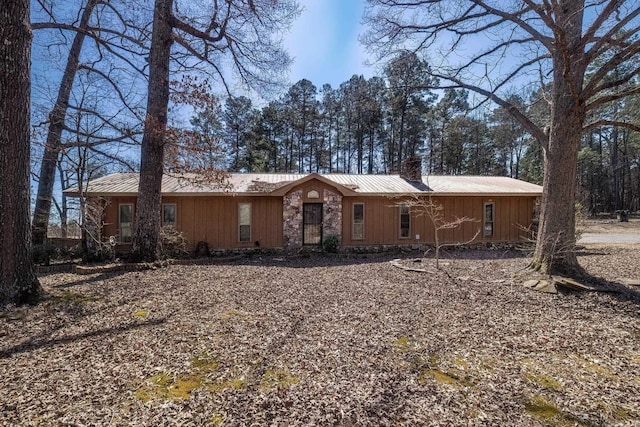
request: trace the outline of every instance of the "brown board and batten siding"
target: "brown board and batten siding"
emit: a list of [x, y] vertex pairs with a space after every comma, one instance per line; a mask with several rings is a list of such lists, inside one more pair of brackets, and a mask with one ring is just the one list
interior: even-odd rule
[[[343, 246], [359, 246], [378, 245], [401, 244], [412, 243], [412, 238], [400, 238], [400, 208], [394, 204], [398, 201], [386, 197], [358, 196], [356, 197], [343, 197], [343, 219], [342, 242]], [[354, 240], [352, 227], [353, 223], [353, 205], [360, 203], [364, 205], [364, 238]], [[415, 221], [411, 221], [410, 236], [411, 236]]]
[[[475, 196], [433, 196], [434, 202], [443, 206], [444, 221], [453, 221], [457, 218], [466, 217], [473, 220], [462, 224], [457, 228], [440, 230], [440, 242], [465, 242], [471, 240], [480, 229], [480, 232], [474, 242], [516, 242], [528, 237], [523, 228], [530, 227], [533, 215], [535, 197], [513, 196], [506, 197], [502, 196], [493, 197]], [[342, 241], [344, 246], [358, 246], [421, 243], [434, 243], [434, 226], [426, 215], [420, 215], [414, 207], [411, 212], [409, 238], [400, 238], [400, 209], [398, 205], [399, 199], [384, 197], [361, 196], [363, 197], [344, 197], [343, 202], [343, 232]], [[364, 239], [353, 239], [353, 204], [364, 203]], [[485, 236], [483, 232], [484, 208], [486, 203], [494, 203], [494, 236]]]
[[[465, 222], [462, 226], [442, 231], [443, 242], [457, 242], [466, 241], [472, 238], [479, 229], [480, 231], [476, 241], [483, 242], [518, 242], [529, 236], [524, 229], [530, 226], [532, 221], [535, 201], [535, 197], [513, 196], [442, 196], [434, 199], [444, 207], [445, 219], [452, 222], [456, 217], [465, 217], [475, 220], [471, 222]], [[494, 231], [492, 236], [486, 236], [483, 229], [484, 221], [484, 206], [490, 203], [494, 205]]]
[[[225, 185], [209, 184], [197, 184], [197, 177], [163, 177], [163, 203], [175, 204], [176, 229], [181, 232], [193, 248], [201, 241], [207, 242], [210, 248], [230, 249], [255, 247], [292, 249], [306, 244], [302, 237], [304, 203], [323, 203], [322, 236], [339, 235], [342, 246], [397, 245], [434, 242], [434, 228], [428, 217], [412, 209], [407, 237], [402, 238], [400, 231], [401, 213], [398, 204], [401, 197], [411, 195], [430, 197], [443, 206], [445, 219], [452, 222], [457, 217], [466, 217], [474, 220], [456, 228], [440, 231], [440, 242], [454, 243], [469, 241], [480, 230], [475, 242], [517, 242], [529, 237], [525, 229], [533, 223], [534, 207], [542, 192], [542, 187], [506, 177], [438, 176], [422, 177], [421, 181], [408, 180], [398, 175], [299, 174], [229, 174]], [[85, 194], [88, 198], [101, 197], [111, 201], [106, 207], [102, 237], [117, 236], [119, 205], [126, 203], [135, 205], [138, 188], [138, 174], [119, 173], [100, 178], [89, 183]], [[358, 234], [363, 230], [362, 240], [353, 237], [353, 207], [357, 202], [363, 204], [362, 217], [358, 218]], [[246, 209], [243, 208], [244, 223], [239, 222], [239, 205], [251, 203], [251, 228], [249, 236], [246, 221]], [[487, 204], [493, 204], [493, 223], [485, 228], [485, 208]], [[80, 197], [79, 189], [69, 189], [64, 192], [71, 197]], [[485, 229], [490, 229], [494, 228], [491, 235], [485, 234]], [[240, 242], [240, 227], [243, 234], [244, 241]], [[126, 250], [127, 244], [120, 248]]]
[[122, 204], [132, 204], [134, 208], [133, 214], [135, 219], [135, 212], [137, 197], [125, 196], [121, 197], [116, 197], [106, 198], [107, 201], [104, 210], [103, 236], [107, 237], [112, 236], [117, 236], [119, 233], [119, 206]]
[[[198, 241], [204, 241], [212, 248], [223, 248], [227, 249], [255, 247], [257, 241], [261, 247], [282, 247], [282, 199], [277, 197], [249, 196], [166, 196], [161, 199], [163, 204], [167, 203], [176, 204], [176, 230], [180, 231], [194, 249]], [[111, 197], [105, 213], [106, 222], [104, 228], [105, 236], [118, 235], [118, 205], [125, 203], [136, 203], [136, 197]], [[238, 210], [240, 203], [251, 203], [251, 238], [249, 242], [239, 242]], [[122, 249], [126, 249], [126, 245], [121, 245]]]
[[[282, 247], [282, 199], [270, 197], [234, 196], [202, 196], [200, 197], [163, 197], [163, 203], [176, 203], [177, 219], [176, 229], [182, 232], [187, 240], [195, 245], [199, 241], [206, 241], [210, 248], [246, 248], [255, 247], [257, 241], [260, 247]], [[251, 239], [247, 242], [239, 242], [239, 206], [242, 202], [251, 204]]]

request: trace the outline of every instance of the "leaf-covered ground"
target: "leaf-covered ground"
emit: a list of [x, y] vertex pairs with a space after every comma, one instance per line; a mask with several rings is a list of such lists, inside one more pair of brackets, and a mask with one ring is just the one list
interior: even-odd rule
[[[0, 313], [0, 425], [212, 425], [338, 425], [601, 426], [640, 425], [640, 288], [613, 284], [618, 293], [576, 293], [544, 294], [523, 288], [515, 278], [528, 261], [516, 252], [498, 250], [450, 252], [441, 271], [433, 271], [432, 259], [414, 264], [432, 272], [409, 272], [390, 265], [391, 256], [294, 258], [254, 257], [221, 264], [171, 266], [155, 270], [88, 275], [52, 274], [40, 278], [51, 297], [36, 307], [14, 308]], [[592, 273], [611, 281], [621, 278], [640, 279], [640, 250], [633, 247], [591, 247], [581, 252], [580, 262]]]

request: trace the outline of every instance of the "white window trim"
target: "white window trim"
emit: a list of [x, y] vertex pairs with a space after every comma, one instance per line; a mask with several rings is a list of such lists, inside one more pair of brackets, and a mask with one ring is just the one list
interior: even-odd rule
[[[411, 211], [410, 206], [400, 206], [399, 209], [399, 224], [398, 222], [399, 230], [398, 228], [399, 234], [399, 238], [402, 239], [410, 239], [411, 237]], [[403, 209], [406, 209], [409, 221], [407, 236], [402, 236], [402, 223]]]
[[[118, 206], [118, 239], [119, 243], [126, 244], [131, 244], [133, 239], [133, 228], [135, 209], [133, 203], [120, 203]], [[131, 221], [130, 225], [131, 231], [131, 241], [126, 242], [122, 240], [122, 220], [121, 215], [122, 211], [121, 210], [123, 206], [131, 206]]]
[[[357, 202], [359, 203], [353, 203], [352, 208], [352, 240], [365, 240], [365, 203], [361, 202]], [[362, 207], [362, 218], [361, 222], [362, 226], [362, 233], [361, 237], [356, 237], [355, 234], [355, 227], [356, 223], [355, 216], [355, 206], [357, 205], [361, 205]]]
[[[253, 211], [252, 207], [252, 203], [248, 202], [238, 203], [238, 242], [243, 243], [252, 242], [252, 215]], [[241, 212], [242, 206], [249, 206], [249, 223], [244, 225], [241, 221]], [[247, 224], [249, 227], [249, 236], [248, 240], [241, 240], [241, 226], [246, 226]]]

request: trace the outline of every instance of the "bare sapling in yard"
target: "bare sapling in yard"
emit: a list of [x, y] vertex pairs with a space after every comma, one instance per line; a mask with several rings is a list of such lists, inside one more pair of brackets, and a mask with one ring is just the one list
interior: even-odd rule
[[[426, 216], [433, 228], [434, 232], [434, 241], [433, 241], [435, 252], [434, 256], [436, 264], [436, 268], [440, 270], [440, 253], [442, 248], [447, 247], [462, 246], [474, 242], [481, 232], [480, 227], [471, 238], [465, 241], [444, 243], [442, 242], [440, 233], [444, 230], [449, 230], [456, 229], [469, 222], [479, 222], [474, 218], [453, 216], [453, 219], [446, 219], [444, 212], [444, 206], [434, 200], [430, 194], [426, 197], [417, 195], [404, 195], [401, 200], [397, 202], [397, 206], [407, 206], [415, 217]], [[431, 250], [425, 251], [424, 256]]]
[[104, 225], [103, 220], [105, 211], [110, 202], [109, 200], [101, 197], [95, 197], [91, 198], [81, 197], [81, 222], [80, 224], [82, 236], [82, 252], [84, 261], [103, 261], [113, 256], [113, 243], [117, 241], [116, 236], [104, 236], [102, 231]]

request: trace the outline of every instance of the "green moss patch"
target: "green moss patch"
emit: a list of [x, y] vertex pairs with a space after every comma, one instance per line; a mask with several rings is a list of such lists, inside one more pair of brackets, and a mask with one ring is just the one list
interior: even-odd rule
[[435, 368], [428, 368], [423, 370], [419, 376], [418, 381], [422, 386], [427, 383], [430, 378], [441, 384], [445, 384], [462, 387], [471, 387], [475, 385], [474, 382], [467, 378], [452, 370], [446, 371]]
[[139, 387], [135, 394], [140, 401], [146, 402], [152, 399], [181, 400], [189, 399], [192, 391], [204, 385], [204, 379], [202, 375], [190, 374], [173, 375], [166, 373], [160, 373], [149, 378], [146, 385]]
[[237, 377], [212, 379], [212, 374], [219, 368], [219, 361], [209, 350], [203, 350], [190, 359], [191, 369], [187, 372], [175, 374], [163, 373], [155, 374], [136, 390], [136, 397], [144, 402], [154, 399], [175, 400], [184, 400], [189, 398], [194, 390], [201, 388], [217, 393], [245, 388], [247, 384], [242, 377]]
[[596, 402], [597, 411], [602, 414], [605, 414], [609, 420], [613, 420], [617, 422], [621, 422], [640, 421], [640, 413], [637, 411], [630, 408], [619, 406], [613, 406], [601, 401]]
[[195, 369], [202, 371], [214, 371], [218, 368], [219, 364], [215, 356], [208, 351], [204, 350], [195, 355], [190, 361], [191, 366]]
[[406, 336], [401, 336], [393, 342], [393, 344], [397, 351], [404, 352], [411, 350], [415, 348], [415, 342], [413, 339]]
[[615, 407], [610, 410], [615, 421], [640, 421], [640, 414], [636, 411], [632, 409], [624, 407]]
[[525, 409], [527, 413], [538, 418], [545, 419], [553, 418], [560, 416], [562, 412], [555, 406], [549, 402], [541, 396], [536, 395], [536, 396], [531, 397], [527, 403], [525, 403]]
[[461, 359], [457, 359], [453, 362], [456, 367], [449, 369], [444, 369], [440, 367], [440, 361], [437, 354], [429, 353], [427, 357], [414, 357], [412, 361], [413, 368], [419, 370], [418, 380], [419, 384], [424, 385], [430, 381], [434, 381], [439, 384], [445, 384], [460, 387], [471, 387], [476, 384], [465, 371], [468, 370], [469, 364], [465, 361], [461, 361]]
[[147, 380], [145, 385], [139, 387], [136, 393], [136, 397], [142, 401], [146, 402], [152, 399], [183, 400], [188, 399], [195, 389], [207, 386], [207, 374], [217, 369], [218, 364], [214, 357], [205, 351], [196, 355], [190, 360], [192, 371], [173, 375], [168, 373], [161, 373], [154, 375]]
[[217, 393], [223, 392], [229, 390], [240, 390], [246, 388], [247, 386], [246, 382], [242, 378], [238, 377], [234, 377], [226, 379], [220, 379], [208, 385], [207, 388], [210, 392]]
[[67, 290], [63, 290], [62, 295], [56, 295], [51, 298], [54, 303], [87, 303], [92, 302], [103, 301], [103, 298], [99, 297], [85, 295]]
[[432, 378], [437, 382], [441, 384], [445, 384], [456, 385], [458, 381], [456, 378], [444, 372], [440, 371], [436, 369], [424, 369], [419, 377], [419, 384], [425, 384], [428, 378]]
[[526, 413], [542, 421], [545, 426], [562, 427], [576, 426], [583, 427], [589, 427], [593, 424], [584, 421], [569, 413], [564, 412], [551, 403], [542, 396], [538, 395], [533, 395], [525, 404], [525, 409]]
[[224, 417], [220, 414], [218, 413], [214, 413], [210, 420], [210, 423], [211, 427], [217, 427], [222, 426], [224, 421]]
[[266, 391], [277, 388], [283, 388], [291, 386], [300, 383], [300, 378], [296, 376], [292, 375], [285, 369], [267, 369], [263, 375], [260, 384], [261, 388]]
[[548, 375], [541, 374], [525, 373], [523, 376], [526, 380], [546, 389], [554, 391], [562, 391], [563, 387], [559, 382], [552, 377]]
[[469, 363], [463, 359], [462, 358], [458, 358], [454, 360], [454, 364], [462, 369], [466, 369], [469, 367]]
[[619, 376], [615, 373], [606, 367], [601, 365], [596, 362], [589, 360], [585, 360], [585, 367], [588, 372], [594, 373], [600, 376], [605, 377], [610, 379], [619, 380]]

